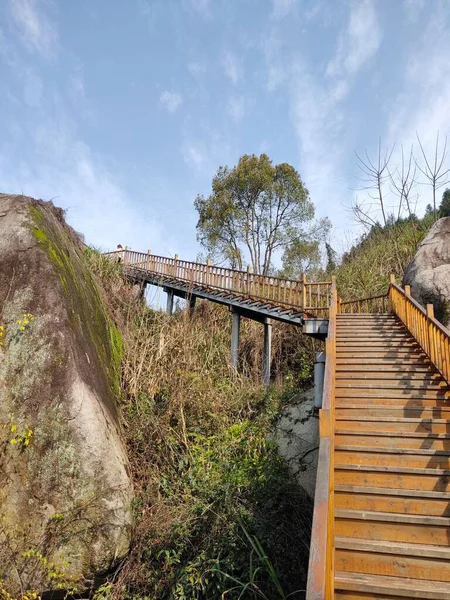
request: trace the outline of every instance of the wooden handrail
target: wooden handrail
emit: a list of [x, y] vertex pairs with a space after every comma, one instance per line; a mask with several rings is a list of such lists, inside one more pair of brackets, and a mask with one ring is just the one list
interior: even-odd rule
[[326, 359], [322, 408], [319, 414], [320, 440], [315, 495], [313, 521], [312, 526], [306, 600], [319, 600], [332, 599], [334, 594], [333, 586], [334, 578], [334, 435], [336, 348], [336, 315], [338, 311], [338, 302], [335, 278], [333, 276], [331, 286], [331, 298], [329, 312], [328, 334], [326, 341]]
[[323, 315], [327, 313], [330, 302], [331, 282], [306, 282], [306, 276], [300, 281], [266, 275], [253, 274], [250, 269], [246, 271], [220, 267], [206, 263], [199, 263], [172, 258], [132, 251], [126, 248], [107, 254], [119, 258], [126, 268], [148, 271], [164, 278], [169, 277], [183, 281], [192, 286], [196, 285], [232, 292], [243, 295], [249, 298], [262, 299], [287, 308], [297, 308], [311, 314]]
[[381, 313], [388, 312], [388, 293], [379, 295], [347, 301], [338, 300], [338, 304], [340, 308], [339, 312], [346, 313]]
[[445, 380], [450, 384], [450, 332], [447, 328], [434, 318], [434, 310], [432, 304], [428, 304], [426, 309], [411, 297], [409, 285], [403, 289], [391, 281], [389, 292], [389, 302], [391, 310], [400, 318], [426, 354]]

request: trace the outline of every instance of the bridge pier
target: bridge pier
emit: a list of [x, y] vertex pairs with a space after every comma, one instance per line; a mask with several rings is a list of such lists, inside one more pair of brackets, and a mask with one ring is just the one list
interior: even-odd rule
[[270, 318], [265, 318], [264, 323], [264, 338], [263, 361], [263, 383], [268, 387], [270, 383], [270, 377], [271, 355], [272, 329], [272, 324]]
[[197, 297], [195, 295], [191, 295], [189, 298], [189, 308], [191, 316], [194, 313], [196, 302]]
[[166, 310], [168, 315], [170, 316], [173, 314], [174, 294], [173, 290], [168, 289], [166, 288], [167, 297], [167, 301]]
[[232, 309], [232, 322], [231, 345], [231, 363], [233, 368], [237, 371], [238, 365], [239, 342], [240, 334], [240, 323], [241, 315], [236, 311]]

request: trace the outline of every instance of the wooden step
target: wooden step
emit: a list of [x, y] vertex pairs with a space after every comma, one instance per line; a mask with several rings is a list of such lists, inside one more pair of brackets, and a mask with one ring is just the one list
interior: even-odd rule
[[382, 540], [392, 542], [402, 542], [443, 546], [448, 547], [448, 529], [450, 525], [450, 518], [424, 515], [409, 515], [394, 513], [355, 510], [335, 509], [335, 537], [351, 537], [361, 539]]
[[[394, 600], [400, 598], [427, 600], [450, 600], [450, 586], [448, 583], [436, 582], [400, 577], [369, 575], [354, 573], [336, 571], [334, 581], [337, 592], [336, 597], [337, 600], [348, 600], [385, 598]], [[353, 595], [347, 595], [348, 592]]]
[[435, 371], [431, 364], [427, 364], [424, 360], [422, 364], [409, 364], [384, 361], [383, 362], [375, 361], [371, 362], [354, 360], [355, 361], [348, 361], [348, 364], [343, 364], [340, 360], [336, 365], [336, 377], [342, 377], [343, 374], [348, 373], [351, 377], [354, 374], [359, 374], [363, 377], [371, 377], [372, 375], [381, 378], [384, 373], [387, 377], [404, 376], [405, 372], [412, 377], [425, 377], [429, 376], [436, 377], [441, 377]]
[[336, 341], [336, 349], [348, 348], [352, 348], [354, 347], [362, 350], [371, 347], [377, 347], [397, 349], [410, 348], [416, 348], [420, 347], [416, 341], [411, 339], [407, 339], [399, 342], [392, 340], [379, 339], [360, 341], [354, 339], [344, 340], [337, 338]]
[[[415, 398], [411, 399], [406, 396], [401, 398], [370, 398], [370, 407], [396, 407], [400, 408], [404, 407], [413, 408], [441, 408], [445, 409], [450, 407], [450, 403], [448, 399], [442, 398], [435, 399], [431, 398]], [[335, 402], [335, 408], [361, 408], [364, 406], [369, 406], [365, 397], [347, 399], [337, 398]]]
[[387, 369], [378, 365], [372, 365], [370, 370], [365, 370], [355, 364], [355, 369], [351, 370], [341, 367], [336, 369], [336, 382], [340, 384], [344, 382], [352, 383], [353, 382], [361, 382], [392, 381], [398, 381], [406, 383], [411, 383], [415, 385], [422, 382], [425, 385], [441, 384], [443, 386], [448, 386], [440, 375], [430, 369], [421, 371], [406, 369], [404, 367], [400, 370], [398, 366], [394, 369]]
[[347, 405], [336, 407], [335, 414], [337, 419], [345, 419], [349, 420], [355, 417], [360, 419], [365, 417], [398, 418], [402, 418], [443, 419], [449, 420], [450, 427], [450, 402], [446, 406], [434, 407], [427, 407], [409, 406], [407, 403], [402, 406], [396, 406], [392, 404], [389, 406], [384, 405], [363, 404], [353, 407]]
[[450, 517], [450, 493], [434, 492], [437, 497], [423, 497], [424, 491], [420, 490], [396, 490], [358, 486], [335, 486], [335, 508], [366, 511], [398, 513]]
[[424, 470], [417, 472], [417, 470], [411, 470], [404, 473], [385, 471], [387, 470], [373, 470], [361, 467], [354, 468], [336, 468], [335, 473], [335, 485], [346, 485], [370, 487], [376, 487], [389, 489], [408, 490], [417, 490], [441, 492], [446, 492], [450, 491], [450, 476], [445, 472], [429, 470]]
[[346, 571], [377, 575], [412, 578], [431, 581], [450, 581], [450, 550], [446, 547], [421, 544], [379, 541], [380, 540], [362, 540], [357, 538], [335, 537], [335, 568], [339, 571]]
[[381, 448], [377, 446], [367, 446], [363, 445], [361, 446], [349, 444], [346, 445], [335, 443], [335, 451], [356, 452], [381, 453], [393, 455], [398, 455], [399, 460], [403, 462], [403, 455], [439, 456], [450, 456], [450, 449], [440, 450], [425, 448], [392, 448], [394, 447]]
[[440, 388], [434, 389], [430, 387], [424, 388], [418, 388], [398, 387], [397, 389], [392, 387], [379, 389], [370, 387], [341, 388], [337, 386], [335, 390], [335, 397], [348, 399], [355, 398], [389, 398], [393, 399], [398, 398], [423, 399], [428, 398], [441, 399], [450, 398], [450, 392]]
[[361, 451], [353, 450], [336, 450], [334, 454], [335, 468], [355, 468], [359, 467], [370, 468], [374, 467], [377, 470], [388, 469], [397, 472], [409, 472], [413, 469], [424, 469], [446, 472], [450, 475], [450, 460], [448, 454], [424, 454], [416, 452], [410, 454], [406, 452], [404, 453], [394, 454], [390, 452], [370, 451], [368, 448]]
[[[351, 377], [336, 376], [336, 388], [354, 389], [358, 388], [367, 389], [387, 389], [404, 388], [416, 390], [439, 389], [445, 391], [449, 391], [448, 384], [441, 378], [437, 376], [434, 379], [430, 377], [411, 379], [406, 372], [402, 378], [391, 377], [383, 379], [366, 377], [360, 377], [356, 375]], [[383, 372], [381, 375], [385, 375]]]
[[450, 438], [445, 439], [430, 437], [403, 437], [396, 435], [388, 435], [382, 436], [378, 434], [374, 435], [364, 435], [358, 434], [354, 435], [337, 433], [335, 437], [335, 443], [336, 447], [341, 446], [350, 446], [392, 449], [394, 451], [400, 451], [404, 449], [439, 450], [446, 450], [450, 451]]
[[429, 359], [425, 354], [418, 349], [416, 350], [405, 348], [401, 348], [394, 351], [386, 349], [369, 348], [367, 349], [336, 349], [336, 355], [337, 365], [350, 358], [359, 359], [363, 365], [365, 360], [380, 362], [385, 361], [396, 361], [397, 364], [401, 364], [409, 362], [425, 362], [428, 364]]
[[363, 433], [368, 432], [378, 433], [382, 432], [391, 433], [398, 435], [399, 432], [408, 433], [448, 433], [450, 429], [449, 421], [442, 419], [429, 419], [387, 418], [367, 417], [367, 418], [347, 420], [336, 420], [336, 433], [347, 431]]

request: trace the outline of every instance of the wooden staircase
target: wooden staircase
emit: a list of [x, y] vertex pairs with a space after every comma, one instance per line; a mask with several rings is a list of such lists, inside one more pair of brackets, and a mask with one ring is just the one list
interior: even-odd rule
[[399, 599], [404, 598], [450, 600], [450, 388], [448, 384], [450, 371], [450, 332], [434, 319], [431, 305], [426, 311], [411, 298], [408, 292], [391, 283], [389, 294], [390, 312], [349, 314], [336, 297], [331, 306], [323, 407], [320, 417], [321, 436], [307, 594], [307, 600]]
[[336, 328], [335, 432], [334, 474], [335, 510], [334, 518], [335, 548], [334, 580], [335, 597], [340, 599], [379, 598], [419, 598], [450, 599], [450, 493], [447, 489], [450, 476], [450, 407], [448, 386], [401, 321], [393, 315], [338, 314]]

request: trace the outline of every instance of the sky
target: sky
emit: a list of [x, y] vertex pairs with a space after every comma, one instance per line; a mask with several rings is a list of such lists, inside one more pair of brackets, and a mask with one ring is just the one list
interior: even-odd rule
[[[43, 198], [67, 209], [67, 221], [96, 247], [114, 249], [117, 244], [166, 256], [195, 259], [200, 249], [196, 239], [196, 213], [192, 203], [197, 194], [209, 194], [212, 177], [220, 165], [234, 166], [243, 153], [267, 153], [275, 163], [288, 162], [298, 170], [316, 207], [317, 217], [328, 216], [334, 224], [333, 242], [338, 252], [358, 231], [348, 209], [358, 186], [355, 153], [374, 155], [380, 138], [384, 147], [409, 148], [418, 131], [425, 147], [431, 147], [439, 130], [442, 140], [450, 128], [450, 0], [0, 0], [0, 191]], [[425, 187], [419, 202], [419, 213], [428, 199]]]

